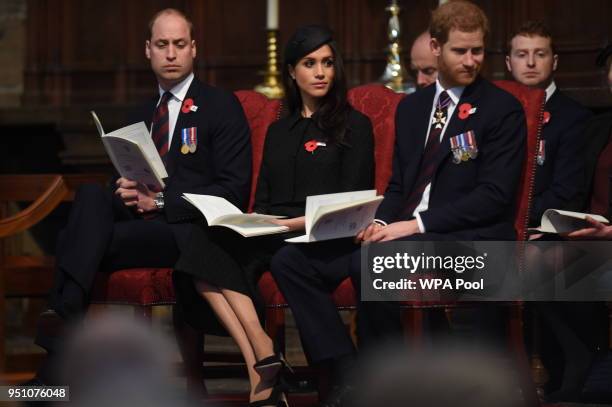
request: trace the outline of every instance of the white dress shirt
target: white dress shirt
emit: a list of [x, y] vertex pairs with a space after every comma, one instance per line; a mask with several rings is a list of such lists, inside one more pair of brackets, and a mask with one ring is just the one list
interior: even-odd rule
[[[185, 79], [169, 90], [172, 93], [173, 97], [169, 99], [168, 103], [169, 119], [169, 132], [168, 136], [169, 138], [168, 143], [169, 149], [172, 144], [172, 139], [179, 113], [187, 92], [195, 75], [191, 72]], [[165, 91], [158, 84], [159, 94], [160, 96], [156, 105], [157, 108]]]
[[556, 90], [557, 88], [555, 83], [553, 79], [545, 90], [546, 98], [546, 102], [547, 102]]

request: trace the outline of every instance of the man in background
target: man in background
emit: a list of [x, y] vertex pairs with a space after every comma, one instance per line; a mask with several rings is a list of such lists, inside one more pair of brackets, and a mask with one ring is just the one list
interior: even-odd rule
[[423, 88], [435, 82], [437, 77], [437, 60], [431, 49], [431, 37], [428, 31], [425, 31], [416, 38], [412, 46], [410, 53], [410, 68], [418, 88]]

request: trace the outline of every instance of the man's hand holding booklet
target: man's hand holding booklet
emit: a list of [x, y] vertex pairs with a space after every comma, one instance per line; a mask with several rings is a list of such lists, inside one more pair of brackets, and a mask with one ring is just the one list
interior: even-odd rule
[[148, 130], [144, 122], [136, 123], [119, 129], [107, 134], [103, 130], [101, 123], [95, 112], [91, 111], [94, 122], [107, 152], [117, 172], [124, 178], [135, 181], [147, 186], [150, 190], [159, 192], [165, 188], [163, 179], [168, 177], [166, 170]]
[[539, 232], [543, 233], [566, 234], [582, 229], [593, 227], [591, 223], [587, 221], [586, 217], [589, 217], [595, 221], [605, 224], [610, 224], [609, 220], [602, 216], [594, 214], [590, 214], [554, 209], [547, 209], [542, 216], [540, 228], [530, 228], [529, 230], [536, 233]]

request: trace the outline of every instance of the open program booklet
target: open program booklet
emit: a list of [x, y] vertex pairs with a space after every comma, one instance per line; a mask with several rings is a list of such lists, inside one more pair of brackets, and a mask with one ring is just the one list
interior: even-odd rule
[[369, 190], [312, 196], [306, 197], [305, 224], [306, 234], [285, 240], [291, 243], [306, 243], [354, 236], [373, 221], [376, 211], [384, 196], [377, 196], [375, 190]]
[[101, 124], [95, 112], [91, 111], [94, 122], [107, 152], [117, 172], [123, 177], [139, 182], [154, 191], [161, 191], [165, 187], [163, 179], [168, 177], [167, 172], [149, 132], [144, 122], [136, 123], [105, 134]]
[[266, 215], [253, 213], [245, 214], [239, 209], [225, 199], [217, 196], [185, 193], [182, 197], [197, 208], [205, 217], [209, 226], [223, 226], [231, 229], [245, 237], [249, 237], [270, 234], [280, 233], [288, 231], [288, 227], [274, 224], [269, 221], [273, 219], [283, 218], [283, 216]]
[[580, 229], [592, 227], [593, 226], [584, 219], [588, 216], [600, 222], [608, 224], [609, 220], [604, 217], [599, 215], [583, 213], [554, 209], [547, 209], [542, 216], [540, 227], [536, 228], [530, 228], [529, 230], [533, 232], [552, 233], [558, 234], [563, 233], [568, 233]]

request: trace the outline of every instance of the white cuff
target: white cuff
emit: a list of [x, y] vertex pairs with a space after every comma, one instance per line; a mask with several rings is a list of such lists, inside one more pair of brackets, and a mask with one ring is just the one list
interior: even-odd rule
[[379, 219], [374, 219], [373, 222], [378, 224], [382, 226], [386, 226], [388, 225], [387, 222], [384, 221]]
[[425, 227], [423, 223], [421, 218], [420, 213], [417, 212], [415, 215], [415, 217], [417, 221], [420, 232], [421, 233], [425, 233]]

